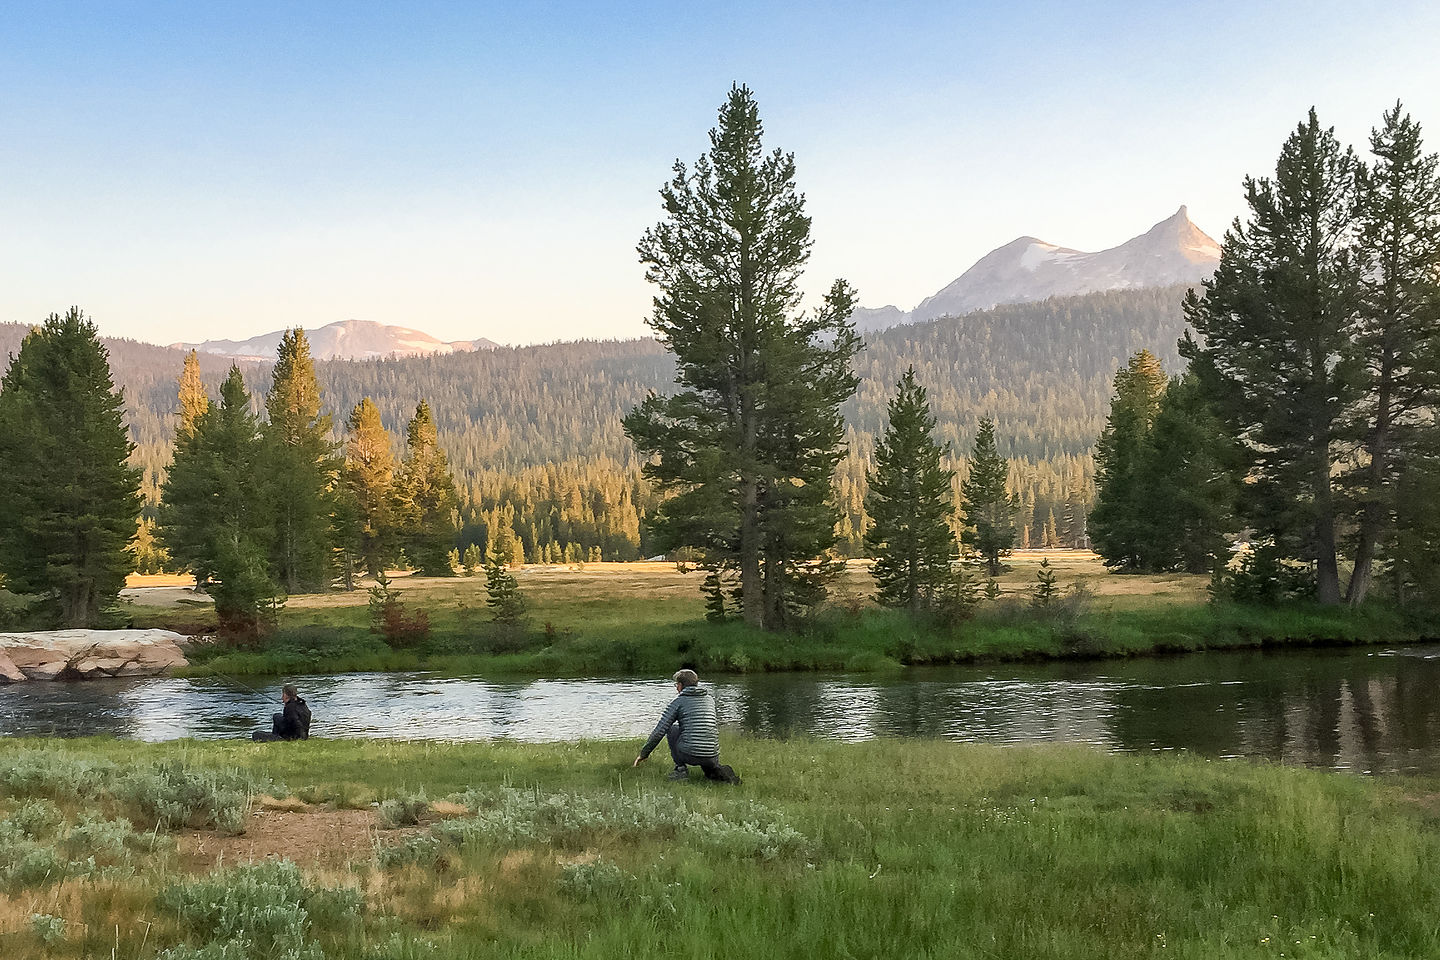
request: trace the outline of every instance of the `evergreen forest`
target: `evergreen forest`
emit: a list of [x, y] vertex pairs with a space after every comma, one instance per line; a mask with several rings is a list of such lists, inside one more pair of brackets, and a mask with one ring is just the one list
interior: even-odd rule
[[[363, 398], [371, 397], [397, 447], [420, 400], [428, 401], [460, 498], [457, 549], [473, 543], [484, 553], [492, 524], [509, 521], [528, 562], [636, 559], [653, 553], [642, 520], [655, 511], [656, 497], [641, 477], [639, 457], [621, 428], [621, 418], [650, 394], [674, 390], [674, 360], [656, 341], [640, 339], [549, 344], [438, 356], [366, 361], [318, 361], [315, 366], [323, 407], [332, 416], [335, 441], [342, 440], [346, 416]], [[1183, 329], [1182, 287], [1105, 293], [1016, 305], [868, 334], [854, 362], [860, 386], [842, 408], [850, 452], [837, 468], [835, 495], [842, 509], [839, 549], [848, 555], [864, 554], [866, 476], [894, 385], [911, 365], [937, 419], [935, 437], [956, 452], [947, 461], [962, 478], [981, 418], [994, 418], [999, 452], [1011, 460], [1010, 483], [1021, 504], [1017, 546], [1045, 546], [1047, 523], [1057, 545], [1080, 545], [1093, 492], [1092, 450], [1107, 416], [1113, 374], [1133, 352], [1149, 347], [1172, 368], [1179, 362], [1174, 346]], [[184, 351], [103, 337], [124, 405], [146, 502], [146, 518], [152, 518], [172, 453]], [[256, 410], [270, 387], [271, 363], [239, 362]], [[214, 398], [231, 365], [230, 358], [200, 355], [201, 378]], [[0, 353], [14, 353], [29, 328], [18, 323], [0, 325]]]

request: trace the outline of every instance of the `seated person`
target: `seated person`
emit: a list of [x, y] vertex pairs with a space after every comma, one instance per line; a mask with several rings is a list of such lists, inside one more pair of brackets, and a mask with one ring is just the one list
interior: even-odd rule
[[297, 688], [292, 684], [287, 684], [282, 687], [281, 698], [284, 710], [272, 715], [272, 732], [257, 731], [251, 736], [254, 741], [302, 740], [308, 739], [309, 731], [312, 715], [304, 699], [299, 696]]
[[700, 766], [707, 779], [739, 782], [732, 769], [719, 763], [718, 721], [715, 701], [710, 691], [699, 687], [696, 671], [683, 669], [673, 675], [677, 695], [665, 709], [657, 725], [631, 766], [636, 767], [647, 759], [662, 737], [667, 739], [674, 767], [667, 779], [686, 780], [689, 775], [688, 765]]

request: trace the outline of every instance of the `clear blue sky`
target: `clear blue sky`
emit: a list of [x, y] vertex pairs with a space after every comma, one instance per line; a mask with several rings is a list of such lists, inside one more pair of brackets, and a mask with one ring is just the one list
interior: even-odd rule
[[771, 144], [795, 152], [814, 223], [815, 251], [808, 280], [816, 294], [841, 275], [860, 288], [862, 304], [914, 306], [990, 249], [1023, 233], [1087, 250], [1124, 241], [1188, 203], [1193, 220], [1217, 238], [1240, 209], [1240, 177], [1270, 171], [1282, 139], [1313, 103], [1346, 140], [1361, 144], [1385, 107], [1400, 97], [1440, 147], [1440, 5], [1429, 3], [1009, 3], [662, 4], [642, 3], [82, 3], [10, 1], [0, 6], [0, 321], [35, 322], [76, 302], [108, 333], [156, 342], [233, 337], [354, 317], [417, 327], [449, 340], [484, 336], [506, 343], [642, 335], [651, 297], [633, 250], [641, 232], [660, 216], [656, 192], [677, 157], [693, 161], [733, 80], [755, 89]]

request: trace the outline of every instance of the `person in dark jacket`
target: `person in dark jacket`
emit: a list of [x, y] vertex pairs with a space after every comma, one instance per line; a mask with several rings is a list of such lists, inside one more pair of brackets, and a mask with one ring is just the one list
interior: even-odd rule
[[687, 780], [689, 775], [688, 765], [698, 765], [709, 779], [739, 782], [732, 769], [719, 763], [718, 721], [714, 697], [709, 690], [699, 687], [696, 671], [683, 668], [673, 676], [677, 695], [666, 708], [652, 733], [631, 765], [637, 767], [646, 760], [662, 738], [667, 740], [674, 767], [668, 777], [672, 780]]
[[302, 740], [308, 739], [312, 715], [304, 699], [299, 696], [297, 688], [291, 684], [287, 684], [282, 687], [281, 695], [283, 710], [272, 715], [272, 732], [257, 731], [251, 736], [254, 741]]

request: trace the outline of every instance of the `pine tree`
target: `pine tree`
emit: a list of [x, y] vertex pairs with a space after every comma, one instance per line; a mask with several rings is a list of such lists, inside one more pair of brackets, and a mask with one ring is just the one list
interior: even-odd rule
[[390, 435], [383, 425], [378, 408], [367, 396], [352, 411], [348, 422], [349, 428], [344, 449], [343, 483], [354, 506], [353, 549], [362, 560], [369, 575], [377, 578], [396, 550], [395, 509], [395, 466]]
[[509, 572], [506, 551], [508, 545], [503, 538], [491, 541], [491, 549], [487, 550], [485, 567], [486, 577], [487, 602], [497, 623], [514, 626], [523, 620], [527, 605], [514, 576]]
[[144, 575], [159, 574], [165, 572], [170, 562], [170, 557], [156, 539], [155, 522], [151, 519], [143, 516], [139, 519], [136, 537], [129, 549], [135, 572]]
[[1049, 563], [1048, 558], [1042, 558], [1036, 577], [1036, 584], [1032, 592], [1032, 605], [1037, 608], [1047, 608], [1059, 598], [1059, 591], [1055, 574]]
[[1095, 548], [1109, 567], [1132, 572], [1151, 569], [1141, 558], [1148, 535], [1141, 499], [1146, 492], [1140, 478], [1144, 446], [1159, 409], [1166, 382], [1164, 371], [1158, 359], [1149, 350], [1140, 350], [1116, 375], [1110, 413], [1096, 447], [1096, 501], [1090, 517], [1089, 532]]
[[462, 566], [465, 577], [473, 577], [483, 563], [483, 558], [479, 548], [475, 543], [471, 543], [464, 550], [462, 556]]
[[458, 499], [446, 456], [438, 444], [438, 434], [429, 405], [422, 399], [407, 427], [407, 452], [397, 483], [401, 500], [402, 534], [406, 552], [419, 571], [425, 576], [452, 576], [454, 572], [446, 558], [456, 535], [455, 515]]
[[946, 587], [952, 583], [951, 562], [955, 542], [950, 524], [954, 511], [950, 493], [954, 472], [942, 464], [946, 449], [933, 439], [936, 418], [931, 414], [925, 388], [917, 383], [911, 367], [898, 382], [896, 395], [888, 405], [888, 428], [875, 447], [873, 470], [866, 475], [870, 490], [865, 507], [873, 522], [864, 539], [876, 559], [871, 571], [877, 585], [876, 600], [883, 605], [906, 608], [914, 615], [933, 608], [946, 597]]
[[639, 248], [650, 281], [660, 287], [650, 325], [677, 359], [677, 393], [649, 398], [625, 418], [624, 429], [648, 462], [644, 473], [667, 497], [653, 518], [652, 529], [661, 551], [687, 545], [702, 549], [713, 562], [739, 573], [741, 614], [753, 627], [782, 628], [799, 607], [819, 600], [833, 566], [819, 561], [834, 542], [838, 513], [831, 501], [834, 470], [844, 451], [839, 405], [853, 393], [856, 382], [850, 364], [860, 342], [849, 323], [855, 294], [844, 282], [835, 283], [818, 312], [797, 314], [800, 275], [810, 253], [810, 221], [795, 185], [793, 155], [762, 152], [762, 127], [751, 91], [736, 85], [722, 109], [707, 152], [691, 171], [677, 161], [674, 179], [661, 190], [667, 218], [645, 234]]
[[1232, 530], [1242, 452], [1216, 419], [1195, 376], [1174, 377], [1161, 398], [1159, 409], [1142, 445], [1134, 472], [1135, 494], [1132, 499], [1139, 533], [1134, 552], [1135, 568], [1154, 572], [1178, 570], [1205, 574], [1228, 557], [1226, 530]]
[[266, 472], [269, 477], [275, 532], [271, 562], [274, 579], [289, 593], [321, 591], [329, 584], [330, 543], [334, 488], [341, 465], [329, 437], [331, 427], [329, 414], [322, 415], [319, 388], [308, 342], [303, 330], [296, 328], [285, 333], [278, 348], [272, 386], [265, 399], [269, 420], [262, 431], [267, 445]]
[[140, 472], [127, 464], [133, 448], [123, 421], [123, 398], [113, 384], [107, 352], [99, 341], [95, 326], [74, 306], [62, 317], [53, 313], [25, 338], [0, 384], [0, 530], [0, 573], [9, 591], [37, 596], [43, 613], [65, 627], [93, 627], [114, 604], [132, 563], [127, 547], [136, 535], [140, 506]]
[[1364, 174], [1360, 193], [1359, 254], [1362, 259], [1360, 309], [1353, 349], [1363, 369], [1363, 393], [1347, 421], [1349, 435], [1365, 453], [1340, 481], [1356, 508], [1354, 566], [1346, 596], [1349, 603], [1360, 604], [1368, 593], [1379, 548], [1393, 527], [1398, 476], [1416, 457], [1425, 424], [1440, 403], [1440, 253], [1440, 158], [1424, 152], [1421, 129], [1396, 103], [1369, 137], [1375, 165]]
[[271, 510], [273, 498], [265, 487], [266, 450], [240, 370], [233, 365], [221, 387], [219, 404], [210, 406], [196, 418], [192, 430], [177, 437], [173, 461], [164, 485], [158, 515], [160, 539], [179, 568], [190, 571], [213, 598], [223, 632], [240, 637], [253, 635], [259, 626], [261, 602], [278, 592], [267, 568], [274, 535]]
[[1337, 549], [1338, 510], [1333, 477], [1341, 451], [1343, 414], [1356, 397], [1358, 374], [1351, 345], [1360, 298], [1360, 263], [1355, 255], [1357, 160], [1318, 120], [1313, 109], [1283, 146], [1274, 178], [1245, 179], [1245, 191], [1251, 219], [1226, 233], [1219, 265], [1199, 298], [1192, 291], [1185, 300], [1186, 317], [1203, 339], [1203, 348], [1189, 340], [1184, 349], [1231, 434], [1244, 440], [1253, 463], [1243, 503], [1249, 523], [1289, 555], [1315, 561], [1317, 599], [1330, 605], [1341, 601]]
[[1008, 461], [999, 455], [995, 437], [994, 420], [985, 417], [981, 421], [970, 459], [969, 471], [962, 485], [962, 494], [965, 524], [961, 539], [985, 559], [991, 577], [998, 576], [1002, 569], [1000, 557], [1013, 549], [1016, 535], [1015, 522], [1016, 505], [1006, 491], [1009, 468]]
[[178, 391], [178, 408], [179, 420], [176, 434], [192, 433], [196, 420], [209, 408], [209, 399], [201, 375], [197, 351], [193, 349], [185, 356]]

